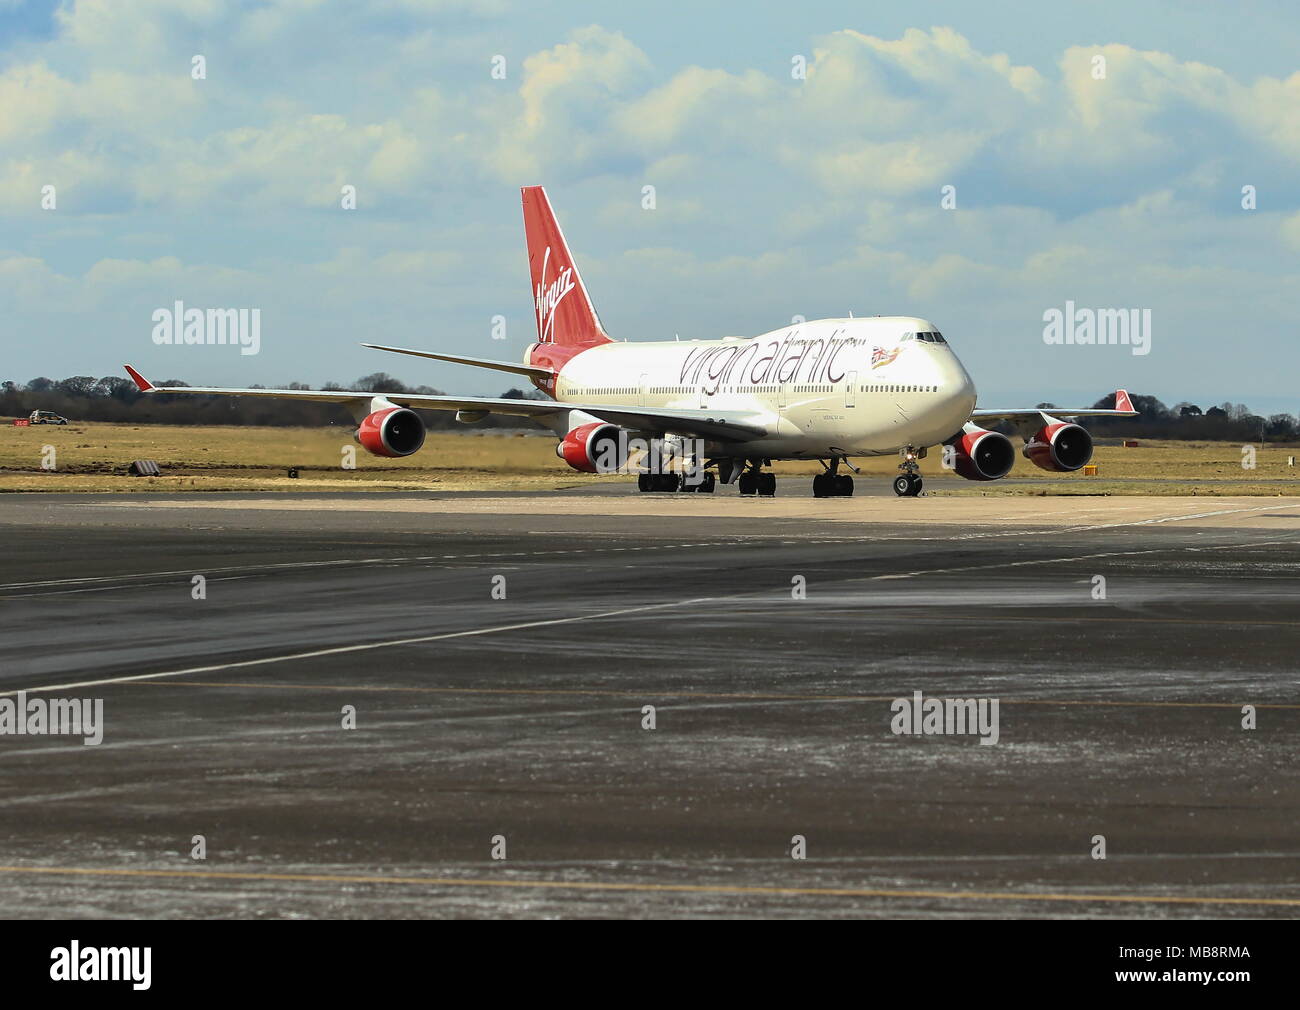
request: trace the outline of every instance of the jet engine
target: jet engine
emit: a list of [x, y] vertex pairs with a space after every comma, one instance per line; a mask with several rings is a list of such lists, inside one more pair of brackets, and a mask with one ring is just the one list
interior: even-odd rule
[[614, 473], [627, 466], [628, 440], [618, 426], [604, 422], [592, 422], [572, 429], [556, 446], [556, 454], [575, 470], [587, 473]]
[[1000, 479], [1009, 473], [1014, 463], [1015, 451], [1010, 439], [1001, 433], [976, 427], [969, 423], [965, 430], [948, 444], [954, 449], [954, 471], [967, 480], [988, 481]]
[[390, 407], [375, 411], [364, 418], [354, 433], [355, 440], [370, 453], [377, 456], [392, 458], [409, 456], [421, 448], [425, 439], [426, 430], [422, 418], [409, 408]]
[[1088, 463], [1092, 456], [1093, 442], [1089, 432], [1077, 424], [1063, 421], [1052, 421], [1032, 435], [1026, 442], [1022, 451], [1025, 457], [1042, 469], [1059, 472], [1070, 472], [1078, 470]]

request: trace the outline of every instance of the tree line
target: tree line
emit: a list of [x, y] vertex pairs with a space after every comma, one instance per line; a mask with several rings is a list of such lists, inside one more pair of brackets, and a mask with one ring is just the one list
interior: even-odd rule
[[[75, 422], [81, 420], [139, 424], [295, 426], [353, 425], [341, 405], [254, 397], [142, 394], [131, 380], [121, 377], [76, 376], [59, 380], [39, 376], [26, 383], [7, 381], [0, 384], [0, 416], [25, 417], [36, 409], [56, 412]], [[1182, 401], [1169, 408], [1153, 395], [1132, 395], [1131, 400], [1139, 415], [1132, 418], [1087, 418], [1087, 427], [1102, 437], [1139, 437], [1193, 440], [1288, 443], [1300, 439], [1300, 420], [1290, 414], [1256, 415], [1243, 404], [1224, 403], [1205, 407]], [[443, 395], [440, 391], [424, 385], [409, 387], [385, 372], [362, 376], [351, 388], [359, 391]], [[451, 412], [424, 412], [427, 425], [434, 430], [460, 427]], [[475, 427], [528, 427], [525, 419], [492, 414]], [[512, 388], [500, 395], [505, 398], [544, 398], [537, 391]], [[1095, 408], [1114, 408], [1114, 393], [1095, 402]], [[175, 379], [158, 383], [158, 387], [182, 387], [188, 384]], [[321, 388], [329, 392], [349, 388], [330, 382]], [[289, 383], [288, 389], [309, 390], [308, 384]], [[1050, 412], [1055, 405], [1042, 402], [1036, 406]]]
[[[1169, 408], [1155, 396], [1137, 394], [1129, 396], [1138, 415], [1131, 418], [1090, 417], [1082, 419], [1093, 433], [1102, 437], [1140, 437], [1194, 441], [1230, 441], [1244, 443], [1288, 443], [1300, 438], [1300, 419], [1285, 412], [1266, 416], [1255, 414], [1244, 404], [1226, 402], [1204, 408], [1184, 400]], [[1114, 409], [1115, 394], [1111, 393], [1094, 403], [1093, 408]], [[1037, 406], [1050, 412], [1055, 405], [1042, 403]]]

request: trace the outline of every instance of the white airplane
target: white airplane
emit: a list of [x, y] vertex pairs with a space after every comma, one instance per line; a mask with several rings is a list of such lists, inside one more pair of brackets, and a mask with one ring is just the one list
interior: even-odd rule
[[[1068, 417], [1136, 415], [1127, 392], [1118, 390], [1114, 409], [977, 409], [975, 385], [937, 326], [916, 317], [832, 318], [794, 324], [759, 336], [633, 343], [611, 339], [602, 326], [542, 187], [524, 187], [522, 197], [538, 337], [518, 363], [371, 344], [363, 346], [526, 376], [548, 400], [439, 396], [399, 393], [154, 386], [129, 364], [125, 369], [143, 393], [252, 396], [341, 403], [358, 423], [354, 438], [376, 457], [407, 457], [422, 448], [426, 427], [415, 409], [454, 410], [458, 421], [472, 424], [493, 413], [530, 417], [557, 433], [557, 455], [582, 472], [639, 469], [641, 491], [715, 491], [715, 479], [738, 484], [741, 495], [775, 495], [776, 475], [763, 469], [774, 460], [820, 460], [823, 470], [812, 482], [817, 498], [852, 495], [853, 478], [838, 471], [854, 457], [900, 455], [896, 494], [915, 497], [923, 489], [917, 461], [932, 447], [945, 446], [945, 460], [963, 478], [986, 481], [1005, 477], [1016, 457], [1010, 438], [980, 425], [1010, 422], [1023, 440], [1022, 454], [1041, 469], [1066, 472], [1081, 469], [1092, 456], [1092, 438]], [[643, 458], [632, 451], [636, 441], [653, 449]]]

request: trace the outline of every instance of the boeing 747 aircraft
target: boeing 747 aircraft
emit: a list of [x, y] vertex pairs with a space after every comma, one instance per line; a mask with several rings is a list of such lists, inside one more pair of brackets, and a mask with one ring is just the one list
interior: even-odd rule
[[421, 449], [426, 428], [417, 410], [450, 410], [461, 422], [474, 423], [493, 413], [530, 417], [558, 435], [557, 455], [576, 470], [592, 473], [638, 471], [640, 490], [713, 492], [717, 482], [738, 484], [741, 495], [775, 495], [774, 459], [819, 461], [823, 469], [812, 483], [815, 497], [851, 496], [854, 457], [898, 455], [900, 473], [892, 485], [899, 496], [915, 496], [923, 489], [917, 460], [941, 446], [956, 473], [969, 480], [994, 481], [1009, 474], [1017, 454], [1008, 436], [983, 426], [1009, 422], [1022, 440], [1022, 455], [1041, 469], [1064, 472], [1079, 470], [1093, 455], [1090, 433], [1070, 419], [1088, 415], [1131, 416], [1136, 413], [1125, 390], [1117, 390], [1114, 409], [978, 409], [974, 383], [938, 326], [916, 317], [831, 318], [799, 323], [753, 337], [657, 342], [614, 341], [604, 330], [542, 187], [526, 187], [521, 192], [538, 336], [519, 363], [372, 344], [366, 347], [521, 375], [549, 398], [538, 400], [363, 392], [154, 386], [129, 364], [126, 370], [143, 393], [252, 396], [340, 403], [354, 416], [358, 443], [377, 457], [405, 457]]

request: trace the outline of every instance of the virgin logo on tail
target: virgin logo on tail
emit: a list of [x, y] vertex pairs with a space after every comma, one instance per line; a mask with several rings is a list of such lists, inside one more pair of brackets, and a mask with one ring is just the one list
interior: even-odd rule
[[540, 342], [553, 342], [554, 338], [553, 332], [556, 309], [567, 294], [575, 288], [572, 266], [566, 266], [561, 269], [558, 277], [544, 288], [545, 280], [551, 249], [548, 245], [545, 252], [542, 267], [539, 275], [541, 279], [536, 287], [535, 297]]

